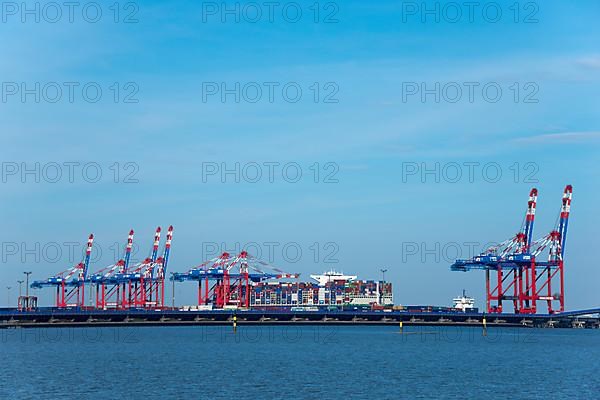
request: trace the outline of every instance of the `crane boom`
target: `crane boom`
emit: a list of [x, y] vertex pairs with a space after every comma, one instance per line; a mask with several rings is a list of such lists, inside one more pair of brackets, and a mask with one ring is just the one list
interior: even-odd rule
[[534, 223], [538, 192], [536, 188], [530, 190], [530, 195], [528, 203], [528, 208], [526, 216], [525, 233], [526, 246], [525, 251], [529, 253], [532, 240]]
[[154, 239], [153, 248], [151, 259], [152, 262], [155, 262], [157, 258], [161, 232], [161, 228], [159, 225], [156, 230]]
[[132, 228], [129, 233], [125, 256], [124, 265], [124, 272], [126, 273], [128, 270], [130, 260], [131, 252], [133, 244], [134, 231]]
[[90, 234], [88, 239], [86, 251], [86, 254], [83, 267], [83, 280], [85, 280], [87, 276], [88, 269], [91, 256], [92, 247], [94, 238], [94, 234]]
[[561, 256], [564, 256], [568, 223], [568, 219], [570, 214], [570, 209], [572, 198], [572, 185], [567, 185], [564, 190], [562, 201], [561, 211], [560, 216], [560, 221], [558, 231], [560, 235], [561, 251]]
[[163, 259], [164, 257], [163, 266], [163, 276], [166, 276], [166, 273], [167, 267], [170, 251], [173, 232], [173, 227], [172, 225], [168, 228]]

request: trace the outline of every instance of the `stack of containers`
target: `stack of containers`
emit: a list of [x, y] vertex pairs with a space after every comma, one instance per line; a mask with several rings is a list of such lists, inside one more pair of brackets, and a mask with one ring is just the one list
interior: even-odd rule
[[326, 283], [324, 287], [319, 287], [317, 283], [305, 282], [290, 283], [286, 282], [260, 282], [253, 285], [250, 295], [250, 305], [255, 306], [289, 306], [296, 305], [301, 306], [324, 305], [335, 304], [340, 305], [352, 303], [356, 304], [358, 300], [368, 303], [379, 303], [379, 297], [392, 296], [392, 284], [387, 282], [377, 282], [372, 280], [360, 281], [334, 280]]

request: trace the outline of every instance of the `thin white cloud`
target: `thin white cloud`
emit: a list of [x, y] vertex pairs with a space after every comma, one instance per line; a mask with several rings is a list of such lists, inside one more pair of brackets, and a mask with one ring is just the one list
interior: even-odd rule
[[576, 131], [572, 132], [564, 132], [523, 137], [513, 140], [520, 143], [546, 143], [550, 144], [555, 143], [586, 143], [600, 141], [600, 131]]
[[600, 55], [592, 55], [594, 56], [590, 56], [578, 59], [577, 62], [580, 65], [587, 68], [596, 69], [600, 69]]

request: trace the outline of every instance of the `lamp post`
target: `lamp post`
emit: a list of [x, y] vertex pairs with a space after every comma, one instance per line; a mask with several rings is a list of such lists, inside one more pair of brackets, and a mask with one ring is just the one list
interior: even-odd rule
[[383, 302], [384, 294], [384, 289], [383, 285], [385, 285], [385, 272], [389, 271], [385, 268], [384, 269], [380, 269], [380, 270], [382, 273], [382, 286], [379, 292], [380, 300], [379, 298], [380, 304], [382, 304], [383, 306], [384, 300]]
[[382, 273], [382, 280], [385, 284], [385, 273], [389, 270], [387, 269], [380, 269], [380, 270]]
[[33, 273], [30, 271], [24, 271], [26, 272], [22, 272], [26, 275], [26, 297], [29, 297], [29, 290], [28, 292], [29, 286], [29, 276]]
[[332, 289], [331, 282], [331, 273], [329, 273], [328, 276], [329, 293], [329, 298], [328, 303], [330, 307], [331, 305], [331, 293]]
[[175, 306], [175, 285], [174, 272], [170, 272], [171, 276], [172, 284], [172, 307], [174, 310]]
[[10, 308], [10, 291], [11, 287], [9, 286], [5, 287], [7, 288], [7, 297], [8, 305]]
[[17, 280], [17, 282], [19, 285], [19, 297], [23, 296], [22, 295], [22, 283], [24, 283], [24, 281], [22, 280]]
[[26, 275], [26, 296], [25, 307], [28, 311], [30, 307], [29, 290], [29, 276], [30, 276], [32, 272], [30, 271], [26, 271], [22, 272]]

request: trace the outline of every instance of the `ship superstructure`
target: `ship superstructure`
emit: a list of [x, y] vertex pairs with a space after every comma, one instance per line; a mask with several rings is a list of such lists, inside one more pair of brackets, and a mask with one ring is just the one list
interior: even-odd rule
[[310, 275], [310, 277], [318, 282], [319, 286], [324, 286], [332, 281], [338, 280], [349, 281], [353, 281], [357, 279], [357, 275], [344, 275], [343, 273], [337, 272], [334, 269], [319, 275], [317, 274]]
[[462, 311], [462, 312], [473, 311], [475, 310], [475, 299], [471, 297], [467, 296], [465, 290], [463, 290], [462, 296], [457, 297], [453, 299], [453, 307], [454, 309]]

